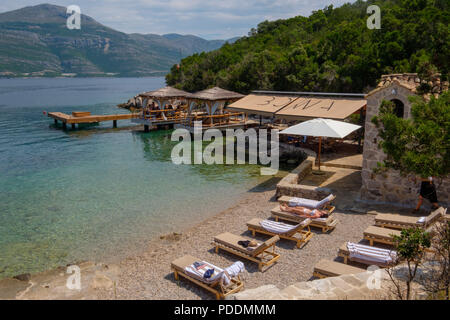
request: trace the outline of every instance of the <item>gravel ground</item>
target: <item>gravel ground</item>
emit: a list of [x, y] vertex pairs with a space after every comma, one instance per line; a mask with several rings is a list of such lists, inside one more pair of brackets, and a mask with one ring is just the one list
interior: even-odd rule
[[[100, 299], [214, 299], [214, 296], [205, 290], [185, 280], [175, 281], [170, 266], [171, 261], [184, 255], [189, 254], [212, 263], [218, 266], [225, 267], [240, 259], [221, 250], [218, 254], [214, 253], [212, 242], [214, 236], [223, 232], [227, 231], [237, 234], [252, 237], [246, 228], [246, 222], [254, 217], [266, 218], [270, 216], [270, 210], [274, 208], [277, 203], [274, 197], [275, 185], [251, 190], [246, 197], [234, 206], [188, 230], [180, 230], [180, 234], [172, 234], [150, 242], [147, 251], [138, 255], [125, 259], [119, 263], [120, 273], [116, 290], [98, 292]], [[350, 199], [354, 197], [344, 190], [343, 195], [338, 194], [335, 215], [339, 222], [335, 230], [325, 234], [318, 229], [312, 228], [314, 235], [307, 245], [301, 249], [297, 249], [294, 242], [285, 240], [278, 241], [277, 250], [281, 255], [280, 260], [264, 272], [258, 272], [256, 264], [243, 260], [248, 272], [245, 281], [245, 288], [249, 289], [272, 283], [281, 289], [298, 281], [304, 281], [312, 279], [314, 265], [323, 258], [332, 260], [336, 259], [338, 247], [347, 241], [359, 242], [366, 227], [374, 223], [374, 215], [357, 213], [349, 210], [353, 203]], [[257, 241], [265, 241], [268, 236], [256, 236]]]

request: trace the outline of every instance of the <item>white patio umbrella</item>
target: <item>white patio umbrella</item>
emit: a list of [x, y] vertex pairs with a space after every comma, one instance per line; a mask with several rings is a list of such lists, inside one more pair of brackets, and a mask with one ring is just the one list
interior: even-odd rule
[[312, 120], [306, 121], [296, 125], [290, 127], [280, 132], [280, 134], [294, 135], [307, 136], [312, 136], [319, 137], [319, 146], [318, 157], [319, 171], [320, 169], [320, 161], [321, 147], [322, 137], [339, 138], [343, 138], [355, 131], [362, 127], [361, 126], [339, 121], [328, 119], [317, 118]]

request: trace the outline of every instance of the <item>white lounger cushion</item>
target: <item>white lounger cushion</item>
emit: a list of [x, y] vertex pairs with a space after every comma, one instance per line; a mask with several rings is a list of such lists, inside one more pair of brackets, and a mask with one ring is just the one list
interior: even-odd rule
[[295, 197], [290, 199], [289, 204], [290, 207], [305, 207], [314, 209], [318, 209], [321, 208], [331, 201], [334, 197], [334, 196], [335, 195], [331, 194], [326, 197], [320, 201], [303, 198], [299, 198]]
[[393, 250], [384, 249], [371, 246], [364, 245], [347, 242], [347, 248], [350, 254], [350, 260], [354, 260], [362, 262], [389, 264], [394, 263], [397, 259], [397, 252]]
[[300, 224], [294, 225], [274, 221], [270, 220], [264, 220], [260, 222], [260, 225], [266, 230], [273, 233], [278, 234], [283, 234], [288, 233], [299, 227], [299, 225], [306, 225], [312, 221], [308, 218], [301, 222]]

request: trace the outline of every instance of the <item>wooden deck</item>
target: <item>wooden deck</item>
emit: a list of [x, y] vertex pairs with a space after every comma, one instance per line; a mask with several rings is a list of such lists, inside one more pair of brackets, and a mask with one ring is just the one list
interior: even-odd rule
[[[108, 121], [113, 121], [113, 126], [116, 127], [117, 125], [117, 120], [121, 120], [137, 118], [139, 116], [136, 114], [131, 114], [133, 113], [125, 114], [99, 115], [92, 115], [88, 112], [75, 112], [71, 115], [59, 112], [47, 112], [48, 117], [53, 118], [56, 125], [58, 121], [62, 122], [64, 129], [70, 123], [74, 129], [76, 124], [81, 124], [96, 123]], [[78, 114], [80, 116], [74, 116]]]

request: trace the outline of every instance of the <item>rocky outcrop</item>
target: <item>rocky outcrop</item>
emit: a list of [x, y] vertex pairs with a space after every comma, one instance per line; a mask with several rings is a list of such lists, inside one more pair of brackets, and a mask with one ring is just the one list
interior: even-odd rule
[[28, 274], [0, 280], [0, 300], [5, 299], [12, 300], [16, 299], [21, 300], [44, 300], [67, 299], [100, 299], [99, 292], [110, 289], [114, 290], [118, 283], [119, 269], [117, 266], [90, 262], [82, 262], [75, 265], [79, 268], [80, 282], [80, 288], [67, 286], [70, 277], [74, 275], [74, 271], [64, 267], [60, 267], [55, 269], [32, 275]]
[[136, 96], [130, 99], [125, 103], [117, 105], [119, 106], [117, 107], [124, 108], [129, 110], [138, 109], [142, 109], [143, 105], [143, 99], [138, 95], [136, 95]]

